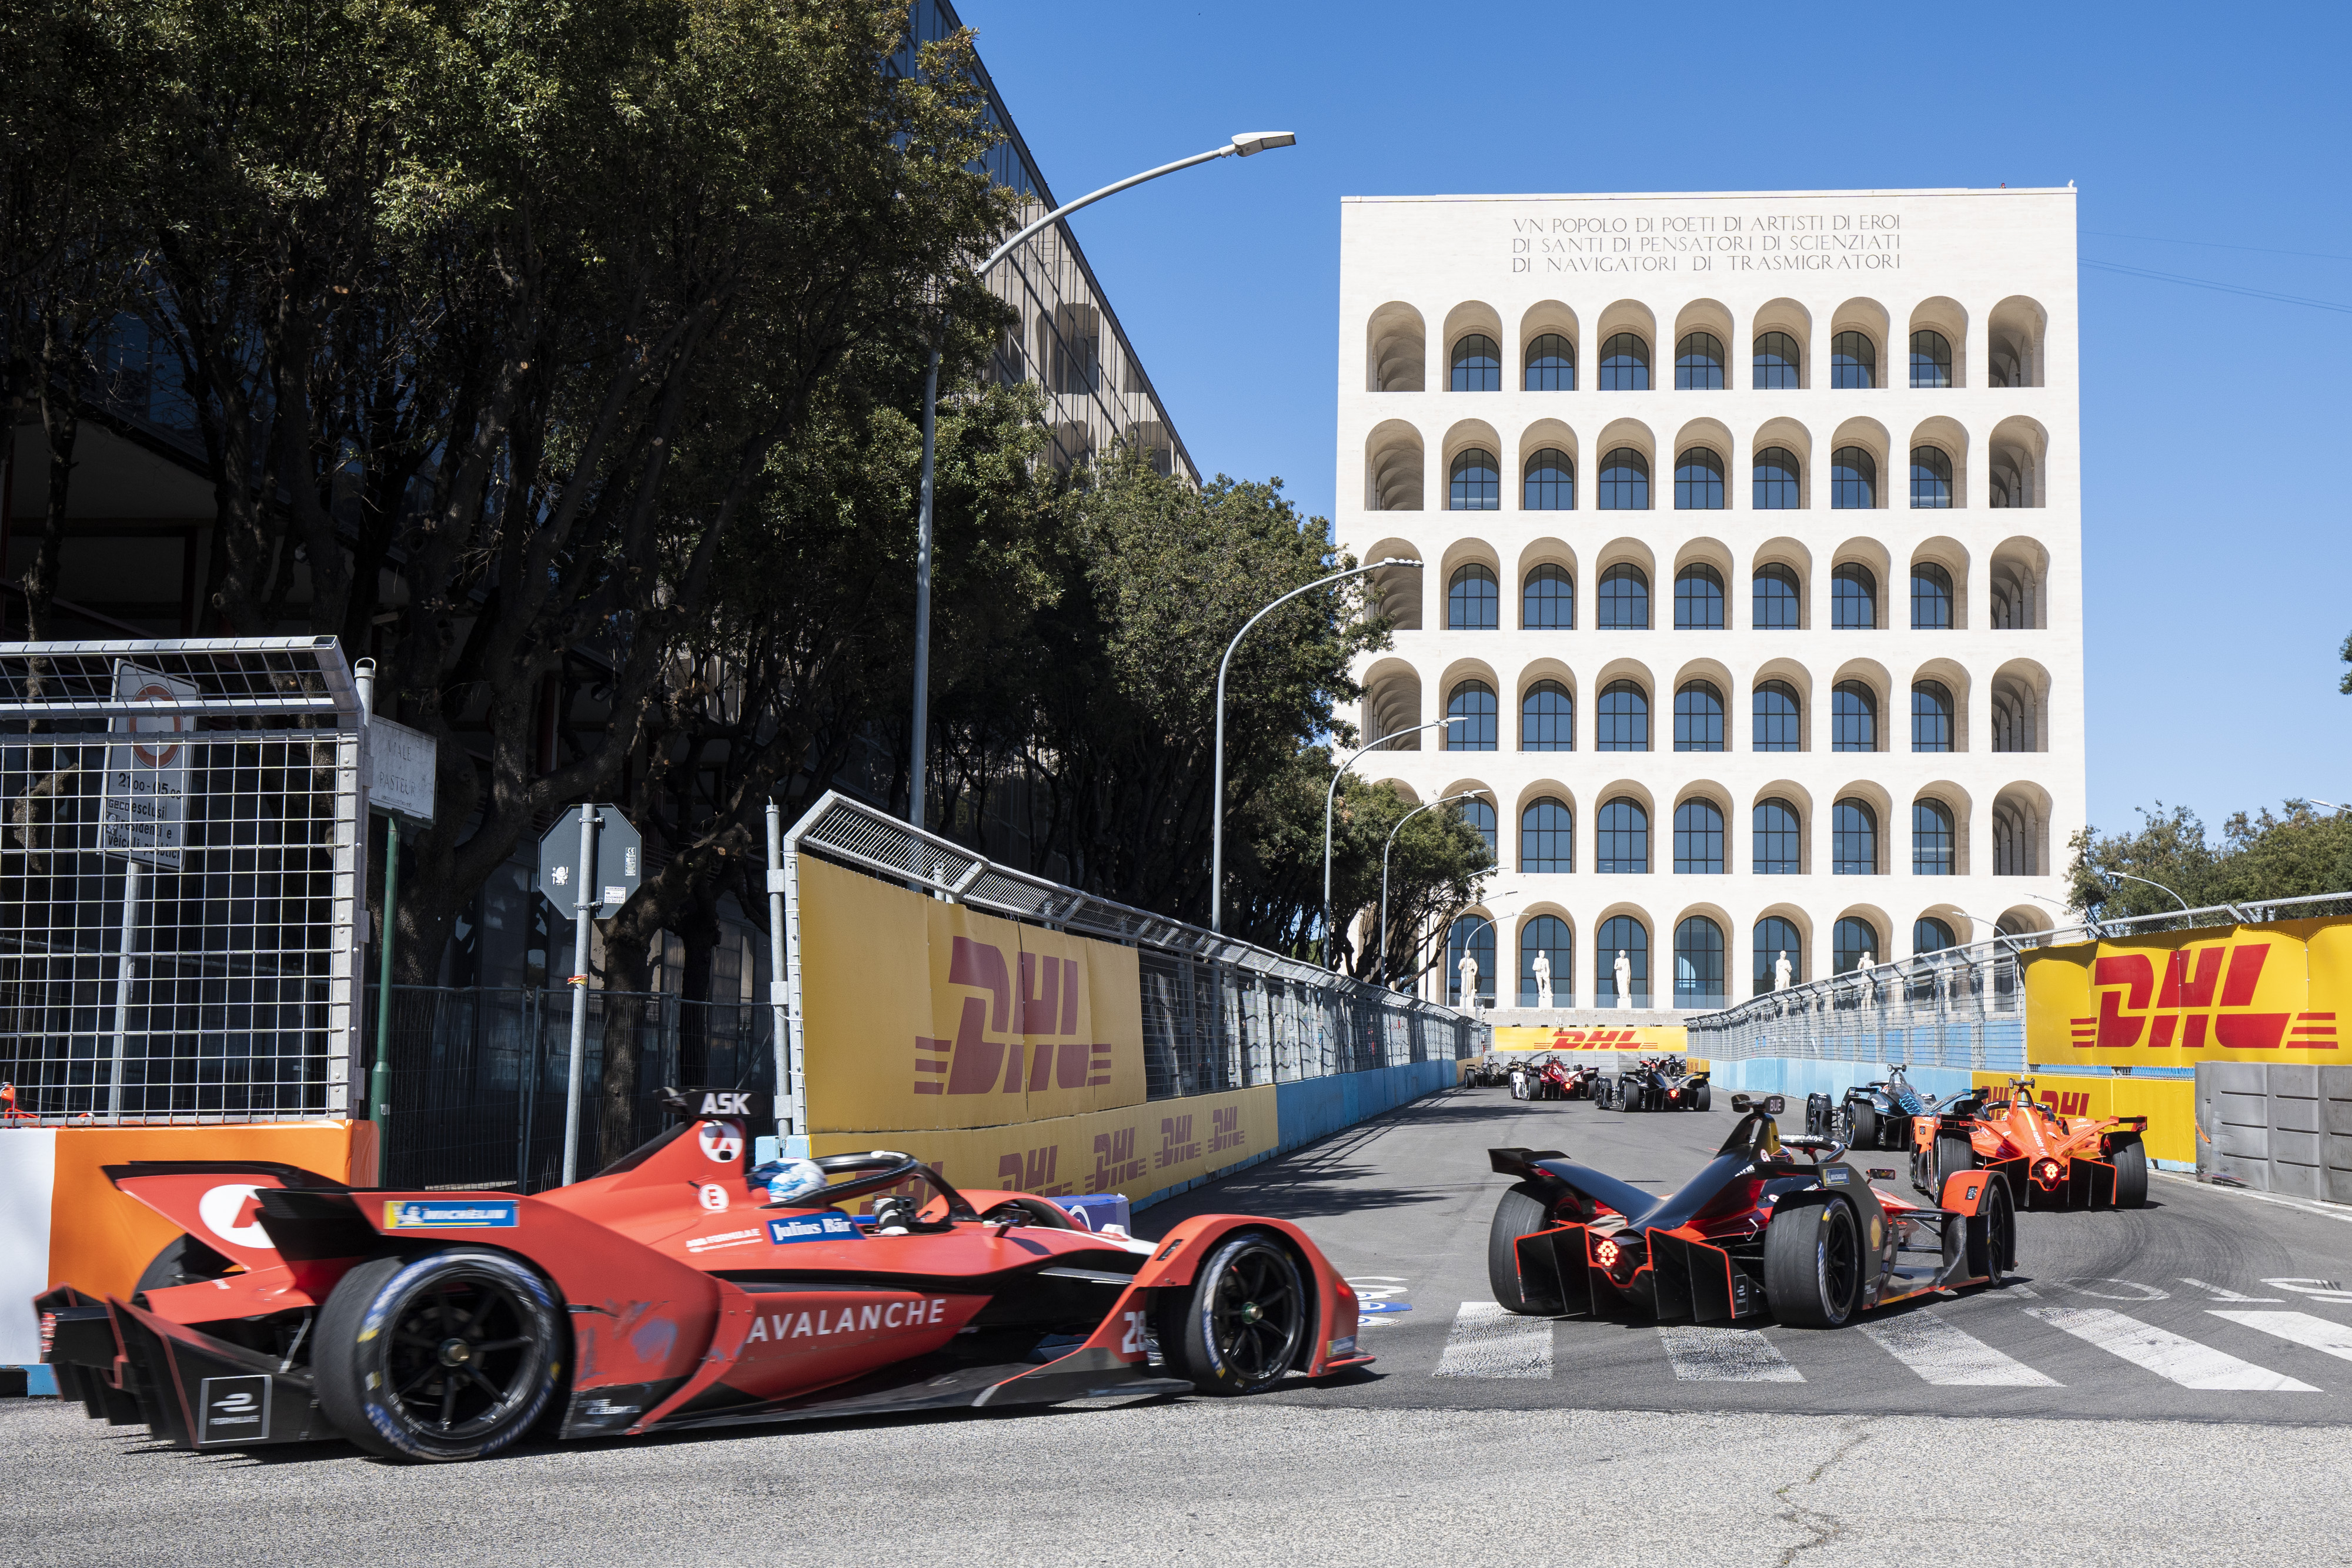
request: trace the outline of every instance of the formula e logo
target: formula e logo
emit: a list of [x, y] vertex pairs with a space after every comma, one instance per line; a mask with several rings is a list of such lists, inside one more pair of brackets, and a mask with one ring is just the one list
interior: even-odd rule
[[202, 1445], [236, 1440], [258, 1441], [268, 1437], [271, 1380], [266, 1374], [202, 1379], [200, 1385], [197, 1444]]
[[703, 1183], [698, 1188], [698, 1199], [701, 1207], [706, 1211], [719, 1212], [726, 1210], [730, 1204], [730, 1197], [726, 1188], [719, 1183]]
[[744, 1138], [733, 1124], [706, 1121], [700, 1124], [698, 1135], [699, 1145], [706, 1157], [715, 1163], [732, 1164], [740, 1159]]

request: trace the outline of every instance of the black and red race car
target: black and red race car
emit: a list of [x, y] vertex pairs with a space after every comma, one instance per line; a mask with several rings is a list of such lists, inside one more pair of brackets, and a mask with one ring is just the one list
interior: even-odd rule
[[[1314, 1377], [1358, 1366], [1356, 1298], [1310, 1239], [1288, 1222], [1224, 1215], [1188, 1218], [1155, 1244], [1091, 1228], [1067, 1207], [1032, 1194], [959, 1191], [914, 1157], [887, 1151], [821, 1158], [824, 1186], [779, 1205], [751, 1177], [747, 1131], [765, 1096], [691, 1090], [673, 1098], [685, 1120], [593, 1178], [544, 1194], [353, 1189], [286, 1165], [142, 1162], [107, 1169], [116, 1186], [184, 1227], [126, 1301], [56, 1287], [35, 1302], [61, 1391], [112, 1424], [139, 1423], [182, 1448], [226, 1448], [341, 1437], [381, 1455], [421, 1460], [469, 1460], [525, 1437], [592, 1437], [734, 1423], [1043, 1403], [1124, 1394], [1260, 1392], [1297, 1371]], [[853, 1216], [840, 1206], [868, 1197], [877, 1213]]]
[[1684, 1059], [1670, 1057], [1643, 1059], [1612, 1081], [1600, 1082], [1591, 1096], [1597, 1108], [1622, 1112], [1681, 1110], [1705, 1112], [1712, 1106], [1709, 1071], [1690, 1072]]
[[1838, 1161], [1843, 1146], [1823, 1136], [1780, 1136], [1772, 1114], [1742, 1094], [1732, 1104], [1746, 1114], [1710, 1162], [1673, 1194], [1648, 1193], [1549, 1150], [1490, 1149], [1492, 1169], [1518, 1179], [1500, 1201], [1490, 1229], [1487, 1267], [1496, 1300], [1510, 1312], [1534, 1315], [1647, 1315], [1706, 1322], [1769, 1315], [1794, 1326], [1839, 1327], [1863, 1311], [1937, 1291], [1999, 1281], [2015, 1260], [2013, 1209], [2005, 1181], [1990, 1172], [1957, 1171], [1944, 1187], [1940, 1207], [1914, 1205], [1870, 1185], [1893, 1170], [1862, 1173]]

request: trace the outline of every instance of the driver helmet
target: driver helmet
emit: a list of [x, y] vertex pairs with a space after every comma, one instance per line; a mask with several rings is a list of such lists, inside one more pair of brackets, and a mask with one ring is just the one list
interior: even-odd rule
[[795, 1157], [772, 1161], [760, 1166], [751, 1174], [754, 1184], [766, 1186], [772, 1203], [790, 1203], [821, 1191], [829, 1184], [826, 1175], [813, 1160]]

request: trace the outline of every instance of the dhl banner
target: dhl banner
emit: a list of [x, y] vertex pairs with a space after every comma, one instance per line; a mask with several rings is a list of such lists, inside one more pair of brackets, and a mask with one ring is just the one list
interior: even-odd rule
[[2187, 1066], [2209, 1060], [2308, 1064], [2340, 1063], [2338, 1014], [2352, 1010], [2352, 920], [2323, 919], [2209, 928], [2053, 947], [2026, 954], [2028, 1059], [2037, 1063]]
[[[2195, 1086], [2193, 1079], [2052, 1077], [2036, 1079], [2033, 1096], [2062, 1115], [2102, 1118], [2137, 1115], [2149, 1118], [2143, 1143], [2150, 1157], [2192, 1165], [2195, 1159]], [[2011, 1075], [1979, 1072], [1971, 1074], [1972, 1087], [2007, 1090]]]
[[1144, 1103], [1146, 1090], [1137, 954], [1130, 948], [992, 917], [804, 856], [800, 863], [804, 1064], [813, 1133], [1001, 1128], [1076, 1117]]
[[1620, 1028], [1541, 1028], [1497, 1025], [1493, 1029], [1495, 1051], [1619, 1051], [1642, 1054], [1682, 1054], [1685, 1049], [1686, 1030], [1683, 1026], [1649, 1026]]

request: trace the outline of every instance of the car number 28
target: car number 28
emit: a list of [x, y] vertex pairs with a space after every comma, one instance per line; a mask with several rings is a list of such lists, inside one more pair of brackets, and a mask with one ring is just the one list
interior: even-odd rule
[[1139, 1310], [1123, 1312], [1123, 1332], [1119, 1348], [1121, 1355], [1139, 1356], [1146, 1354], [1145, 1333], [1146, 1313]]

